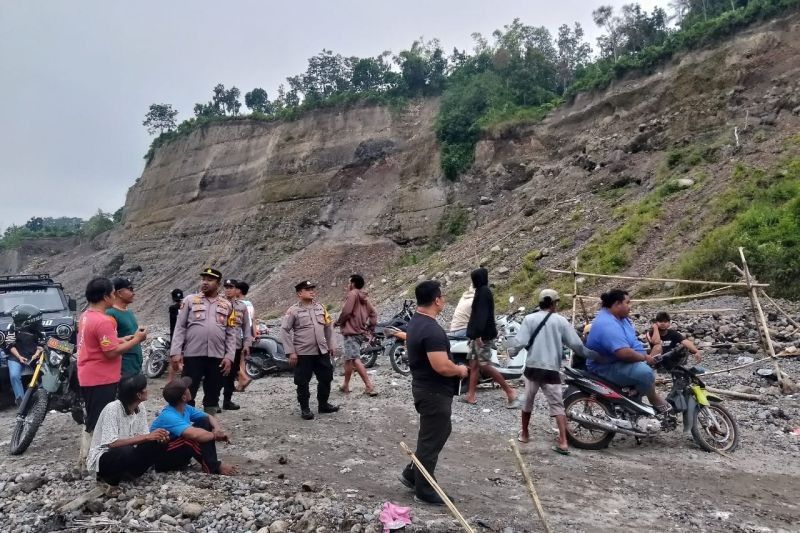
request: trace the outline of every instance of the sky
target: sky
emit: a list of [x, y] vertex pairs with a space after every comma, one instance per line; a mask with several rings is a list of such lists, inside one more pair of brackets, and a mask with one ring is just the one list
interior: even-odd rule
[[[111, 213], [124, 204], [126, 192], [145, 167], [143, 158], [151, 139], [142, 124], [150, 103], [168, 103], [180, 111], [178, 121], [191, 117], [194, 103], [209, 101], [213, 85], [237, 86], [243, 94], [255, 87], [265, 88], [272, 99], [286, 77], [305, 71], [307, 59], [325, 48], [346, 56], [374, 56], [385, 50], [401, 51], [418, 38], [439, 38], [445, 50], [472, 48], [472, 32], [487, 35], [518, 17], [526, 24], [548, 27], [554, 34], [559, 24], [580, 22], [591, 44], [600, 33], [591, 20], [591, 11], [602, 3], [618, 7], [629, 1], [541, 0], [407, 0], [391, 2], [380, 0], [307, 0], [294, 3], [250, 0], [138, 0], [132, 3], [119, 0], [0, 0], [0, 94], [4, 107], [0, 119], [0, 229], [27, 221], [32, 216], [75, 216], [87, 218], [100, 209]], [[647, 12], [666, 1], [640, 0]]]

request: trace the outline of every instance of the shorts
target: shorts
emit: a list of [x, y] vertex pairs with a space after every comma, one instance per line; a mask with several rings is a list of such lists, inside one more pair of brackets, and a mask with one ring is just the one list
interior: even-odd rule
[[526, 413], [532, 413], [535, 397], [539, 390], [542, 390], [549, 406], [549, 413], [551, 417], [565, 415], [563, 400], [563, 384], [553, 384], [543, 383], [525, 377], [525, 398], [521, 410]]
[[343, 345], [343, 357], [344, 361], [348, 361], [360, 359], [361, 353], [361, 347], [365, 339], [363, 335], [350, 335], [344, 336]]
[[483, 345], [479, 348], [476, 341], [469, 341], [469, 351], [467, 357], [467, 361], [476, 360], [481, 364], [487, 364], [491, 362], [492, 356], [492, 349], [493, 341], [483, 341]]
[[625, 362], [619, 361], [612, 364], [597, 367], [592, 371], [599, 376], [619, 386], [634, 386], [640, 394], [644, 394], [652, 388], [655, 382], [655, 375], [654, 371], [647, 363], [642, 361], [636, 362]]

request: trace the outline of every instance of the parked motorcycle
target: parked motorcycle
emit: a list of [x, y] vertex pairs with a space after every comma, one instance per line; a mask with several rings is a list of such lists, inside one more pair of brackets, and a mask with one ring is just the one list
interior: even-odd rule
[[294, 369], [290, 366], [288, 357], [279, 338], [269, 335], [266, 330], [259, 327], [259, 335], [255, 338], [250, 351], [250, 356], [246, 359], [245, 366], [245, 372], [248, 377], [252, 379], [258, 379], [270, 373], [293, 372]]
[[27, 390], [18, 409], [9, 445], [9, 454], [14, 455], [22, 454], [28, 448], [49, 411], [70, 412], [75, 422], [81, 425], [84, 423], [84, 407], [78, 384], [77, 373], [77, 358], [74, 354], [75, 347], [73, 343], [50, 336], [40, 354], [34, 359], [35, 367]]
[[386, 354], [394, 371], [403, 375], [410, 375], [410, 370], [406, 346], [406, 333], [405, 331], [406, 325], [401, 326], [387, 326], [384, 331], [387, 340], [384, 344]]
[[153, 379], [162, 376], [169, 366], [171, 340], [169, 336], [159, 336], [152, 340], [149, 349], [144, 355], [143, 364], [144, 374], [149, 378]]
[[674, 410], [667, 414], [657, 414], [652, 406], [642, 403], [640, 393], [631, 387], [619, 387], [585, 370], [565, 368], [567, 388], [564, 393], [564, 405], [568, 421], [568, 441], [576, 448], [595, 450], [606, 448], [616, 433], [631, 435], [637, 439], [654, 436], [662, 431], [670, 431], [677, 428], [677, 415], [681, 415], [684, 434], [690, 434], [700, 447], [707, 451], [732, 452], [737, 447], [739, 438], [737, 423], [733, 415], [721, 405], [722, 399], [706, 391], [705, 385], [697, 375], [697, 369], [683, 366], [687, 350], [681, 347], [656, 357], [656, 367], [666, 369], [672, 377], [672, 388], [666, 399]]
[[400, 311], [387, 321], [379, 322], [376, 326], [373, 337], [362, 344], [361, 351], [361, 359], [365, 367], [370, 368], [375, 365], [378, 356], [382, 353], [389, 355], [391, 360], [391, 356], [390, 352], [399, 350], [399, 344], [395, 346], [396, 337], [386, 335], [385, 328], [400, 329], [404, 330], [415, 311], [415, 304], [414, 300], [406, 299]]

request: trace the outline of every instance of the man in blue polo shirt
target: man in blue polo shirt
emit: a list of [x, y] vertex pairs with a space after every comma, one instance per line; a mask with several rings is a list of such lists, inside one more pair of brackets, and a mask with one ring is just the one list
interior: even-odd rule
[[653, 356], [648, 354], [638, 338], [632, 323], [628, 317], [630, 312], [630, 298], [627, 292], [619, 289], [615, 289], [601, 295], [602, 307], [592, 323], [586, 343], [587, 347], [605, 356], [604, 360], [591, 360], [587, 362], [587, 368], [604, 379], [622, 386], [635, 386], [640, 393], [646, 394], [654, 408], [660, 412], [669, 412], [670, 406], [655, 390], [655, 374], [650, 365], [654, 362]]
[[228, 442], [229, 438], [216, 418], [187, 404], [192, 398], [190, 390], [191, 380], [188, 376], [171, 380], [163, 389], [163, 396], [168, 405], [163, 408], [151, 425], [151, 431], [159, 428], [169, 431], [170, 439], [163, 456], [156, 461], [154, 468], [158, 471], [180, 470], [187, 467], [193, 457], [201, 464], [203, 472], [224, 475], [232, 475], [236, 472], [234, 466], [222, 463], [217, 458], [215, 441]]

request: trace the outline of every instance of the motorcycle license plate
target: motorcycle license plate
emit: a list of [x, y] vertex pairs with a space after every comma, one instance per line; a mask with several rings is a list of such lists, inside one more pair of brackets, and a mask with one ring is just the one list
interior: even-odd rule
[[76, 346], [72, 343], [52, 337], [50, 337], [47, 342], [47, 346], [52, 349], [62, 352], [67, 353], [73, 353]]

